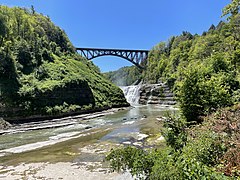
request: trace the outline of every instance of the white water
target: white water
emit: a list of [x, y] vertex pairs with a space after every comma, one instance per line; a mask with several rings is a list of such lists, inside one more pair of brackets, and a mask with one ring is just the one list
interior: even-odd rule
[[128, 103], [129, 103], [134, 106], [135, 105], [139, 105], [140, 93], [139, 91], [141, 87], [141, 83], [138, 85], [126, 86], [122, 86], [120, 87], [122, 90]]
[[[146, 125], [143, 123], [149, 123], [149, 119], [150, 120], [156, 121], [156, 118], [163, 115], [165, 111], [169, 109], [169, 107], [158, 107], [150, 105], [148, 106], [139, 106], [121, 111], [113, 113], [108, 113], [108, 115], [102, 116], [94, 114], [88, 117], [95, 117], [89, 121], [85, 115], [70, 117], [67, 119], [64, 118], [57, 121], [54, 120], [43, 122], [28, 123], [14, 126], [13, 128], [8, 131], [4, 132], [0, 137], [0, 157], [6, 156], [12, 154], [26, 152], [31, 151], [45, 147], [49, 146], [49, 148], [55, 144], [60, 142], [68, 144], [68, 140], [73, 139], [81, 138], [86, 136], [86, 140], [83, 138], [83, 142], [87, 141], [91, 144], [92, 142], [88, 140], [94, 137], [100, 135], [104, 132], [111, 131], [99, 139], [102, 142], [107, 141], [111, 141], [117, 144], [117, 143], [124, 144], [124, 142], [133, 143], [139, 140], [138, 134], [141, 133], [141, 127]], [[140, 87], [135, 87], [134, 93], [138, 91]], [[52, 128], [48, 127], [52, 124]], [[57, 126], [58, 123], [62, 126]], [[145, 121], [147, 117], [148, 121]], [[1, 159], [0, 161], [0, 167], [1, 165]], [[133, 140], [133, 136], [135, 140]]]

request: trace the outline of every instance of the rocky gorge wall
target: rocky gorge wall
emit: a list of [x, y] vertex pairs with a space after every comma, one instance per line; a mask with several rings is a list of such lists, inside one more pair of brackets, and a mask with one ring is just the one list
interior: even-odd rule
[[127, 101], [133, 106], [141, 104], [143, 105], [150, 104], [172, 105], [176, 105], [176, 101], [174, 95], [171, 91], [169, 87], [165, 83], [153, 84], [143, 84], [141, 81], [138, 85], [126, 86], [122, 86], [120, 87], [122, 90], [124, 94]]
[[170, 90], [170, 89], [166, 84], [162, 83], [158, 84], [145, 84], [141, 85], [141, 87], [139, 91], [139, 104], [154, 104], [171, 105], [175, 105], [176, 103], [174, 96], [174, 95]]

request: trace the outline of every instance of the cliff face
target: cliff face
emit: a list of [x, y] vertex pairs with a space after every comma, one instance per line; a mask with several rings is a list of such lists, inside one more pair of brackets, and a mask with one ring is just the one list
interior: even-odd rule
[[98, 68], [90, 62], [78, 55], [73, 46], [66, 35], [63, 30], [53, 24], [49, 18], [42, 15], [38, 14], [33, 10], [18, 8], [9, 8], [5, 6], [0, 6], [0, 117], [7, 119], [11, 119], [17, 117], [26, 117], [34, 115], [57, 115], [79, 111], [116, 107], [117, 106], [126, 106], [128, 105], [121, 90], [116, 86], [112, 84], [102, 76]]
[[169, 87], [165, 84], [161, 83], [162, 84], [144, 84], [140, 89], [140, 96], [139, 103], [142, 104], [154, 104], [171, 105], [175, 105], [176, 103], [174, 96], [174, 94], [170, 91]]

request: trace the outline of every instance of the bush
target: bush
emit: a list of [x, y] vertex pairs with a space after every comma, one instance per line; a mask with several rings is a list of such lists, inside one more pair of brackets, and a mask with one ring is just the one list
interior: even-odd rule
[[229, 179], [221, 173], [216, 172], [214, 167], [219, 164], [221, 158], [226, 150], [226, 148], [221, 140], [221, 137], [217, 134], [211, 131], [205, 129], [195, 130], [200, 127], [197, 126], [194, 131], [187, 130], [191, 133], [187, 136], [186, 124], [183, 119], [179, 117], [175, 118], [172, 117], [165, 122], [165, 131], [164, 136], [169, 146], [161, 149], [149, 150], [144, 150], [129, 146], [124, 148], [114, 150], [105, 158], [110, 161], [110, 164], [113, 170], [122, 171], [130, 170], [130, 173], [138, 179], [166, 180], [207, 179], [218, 180]]
[[184, 118], [180, 117], [181, 116], [171, 115], [169, 114], [167, 118], [164, 122], [164, 128], [162, 131], [162, 133], [166, 141], [167, 145], [171, 147], [176, 151], [180, 150], [184, 147], [187, 140], [187, 134], [186, 130], [187, 124]]
[[201, 65], [196, 66], [191, 68], [187, 69], [184, 75], [184, 79], [180, 82], [178, 82], [178, 90], [177, 94], [180, 105], [181, 110], [183, 114], [186, 118], [188, 122], [192, 121], [196, 121], [200, 122], [201, 120], [199, 117], [203, 115], [206, 115], [221, 107], [229, 106], [229, 105], [233, 104], [232, 95], [234, 80], [232, 76], [224, 72], [212, 74], [209, 73], [209, 70]]
[[120, 171], [125, 171], [130, 170], [130, 173], [134, 176], [138, 177], [139, 178], [145, 176], [150, 176], [152, 165], [153, 167], [153, 160], [150, 156], [149, 158], [149, 153], [141, 149], [138, 149], [134, 147], [128, 146], [127, 147], [114, 150], [113, 149], [110, 153], [106, 158], [107, 161], [110, 161], [110, 164], [113, 170]]

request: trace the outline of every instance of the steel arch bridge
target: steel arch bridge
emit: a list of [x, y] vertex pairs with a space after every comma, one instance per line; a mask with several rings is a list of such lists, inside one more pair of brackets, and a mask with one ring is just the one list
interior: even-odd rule
[[144, 67], [141, 63], [147, 60], [149, 52], [148, 50], [137, 50], [119, 49], [111, 49], [93, 48], [77, 48], [75, 49], [81, 53], [79, 54], [89, 60], [91, 60], [98, 57], [105, 56], [115, 56], [123, 58], [129, 61], [141, 69], [144, 69]]

